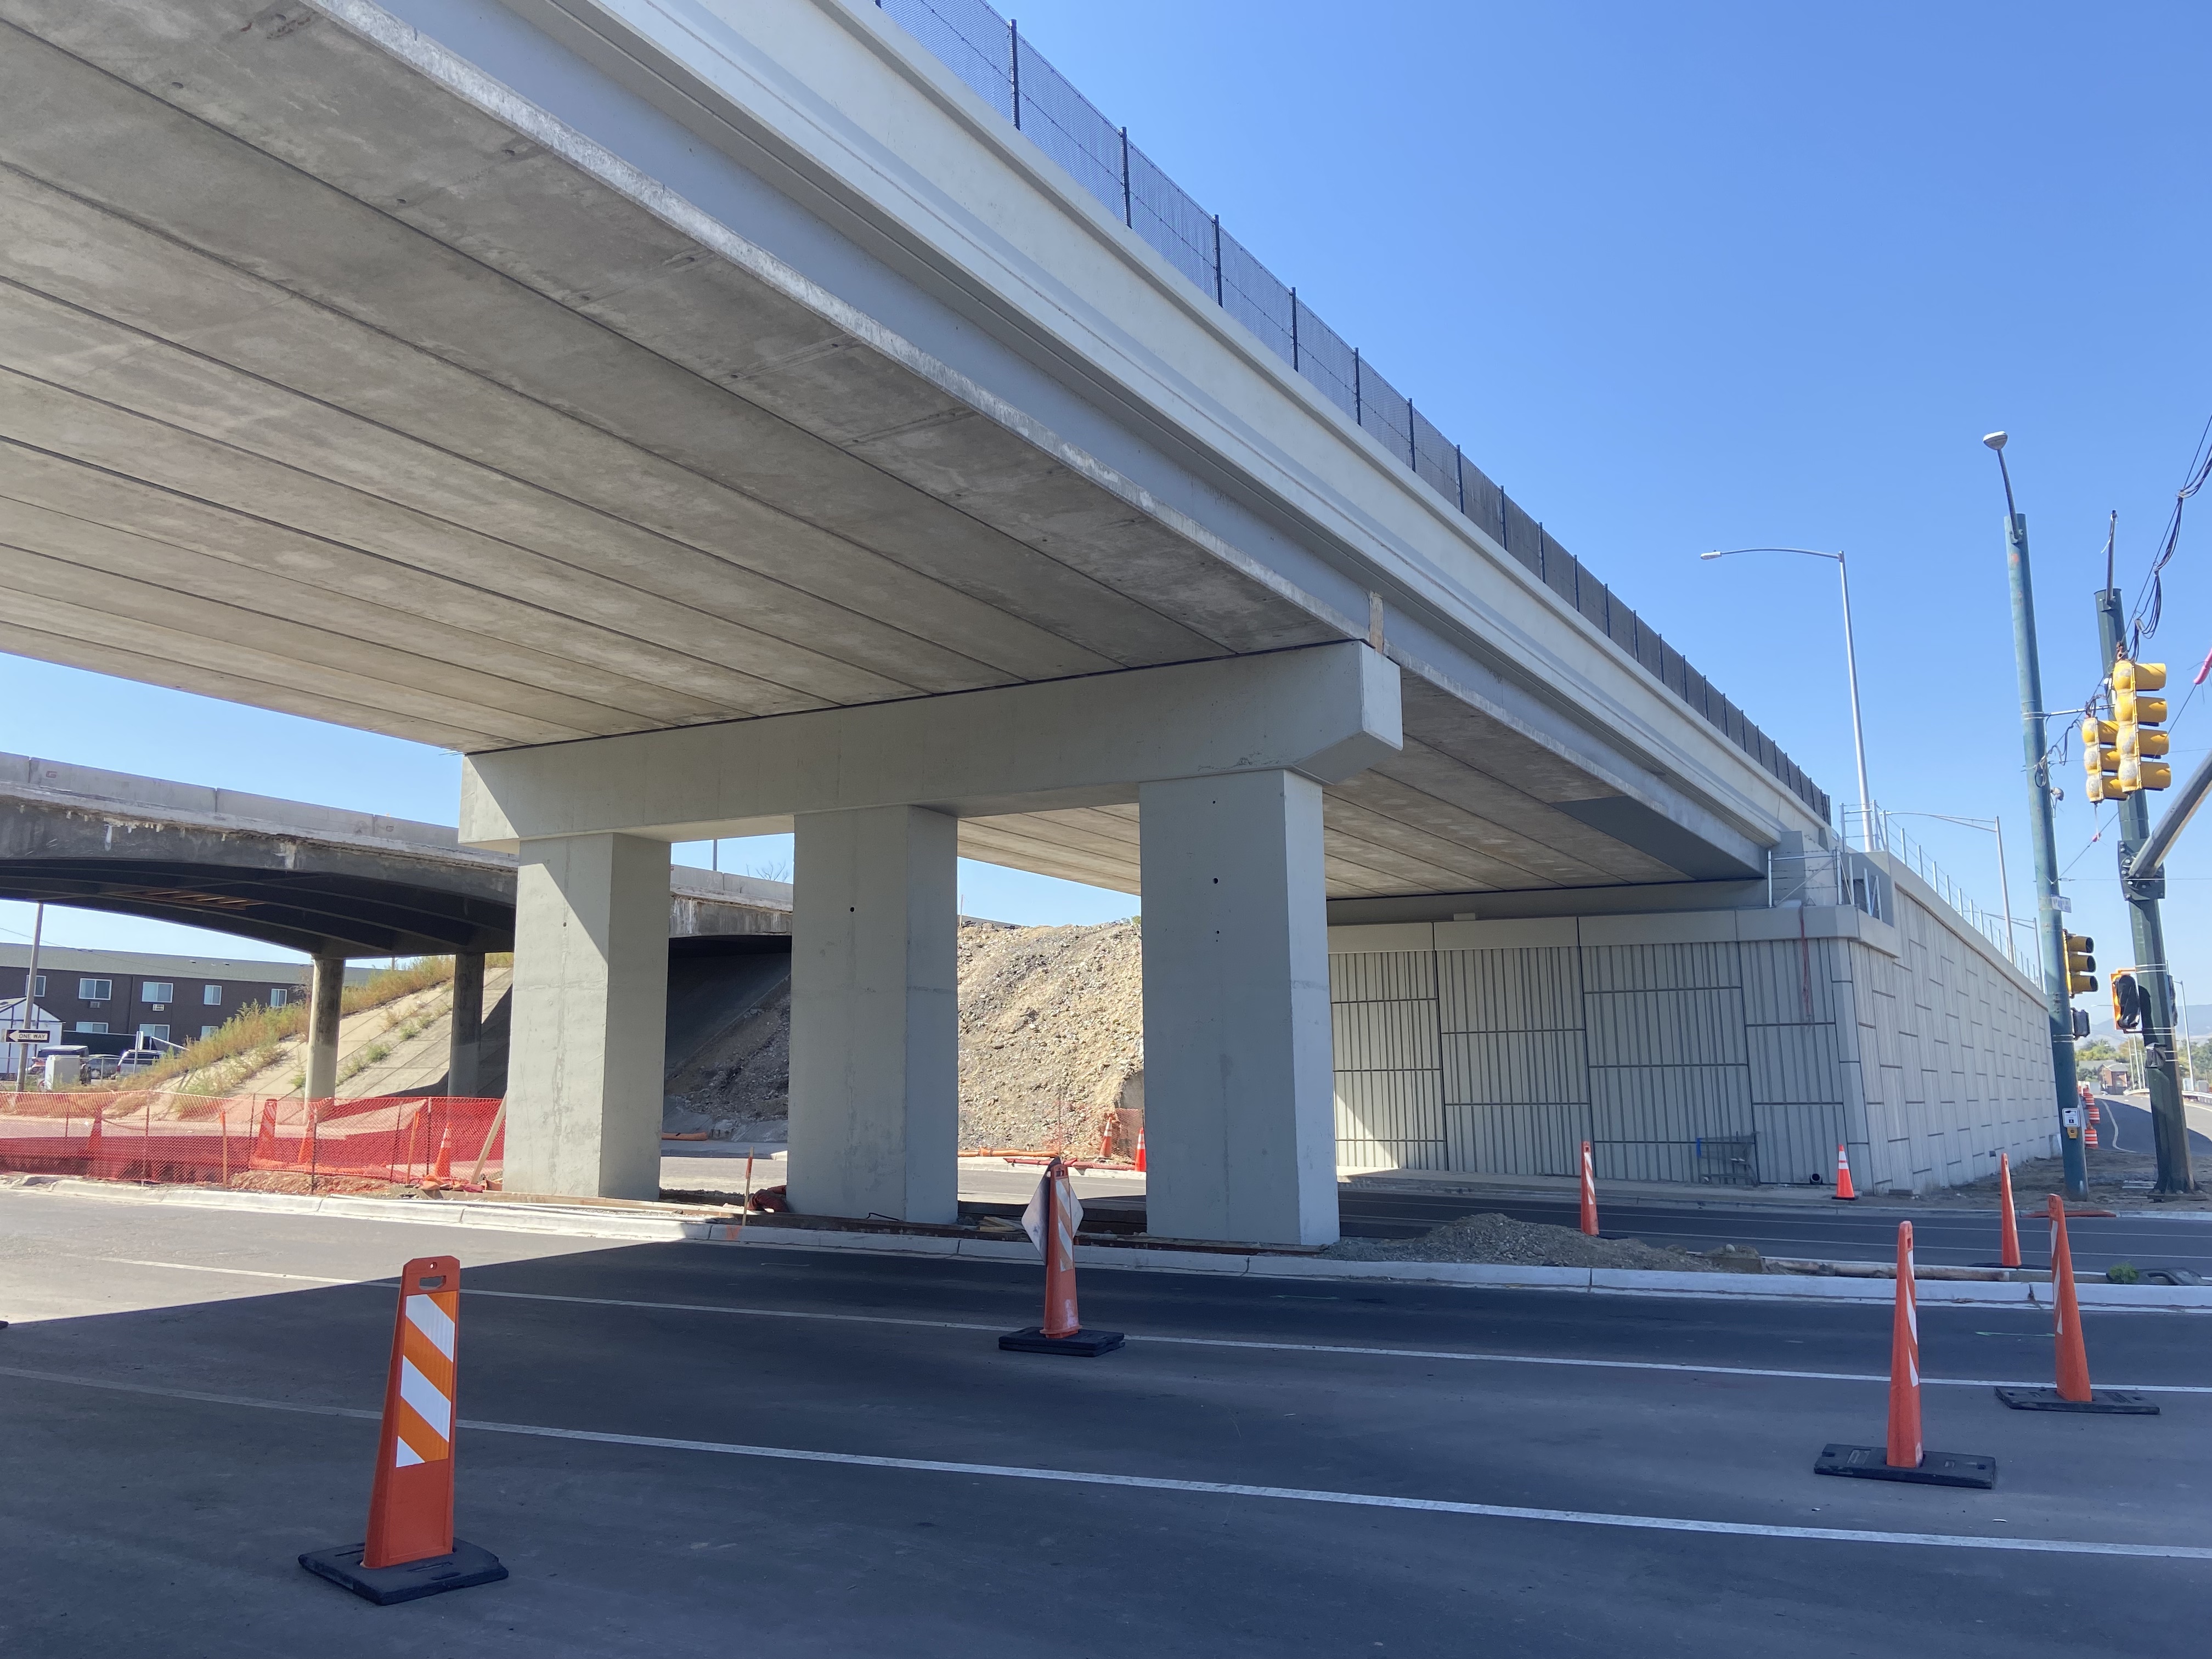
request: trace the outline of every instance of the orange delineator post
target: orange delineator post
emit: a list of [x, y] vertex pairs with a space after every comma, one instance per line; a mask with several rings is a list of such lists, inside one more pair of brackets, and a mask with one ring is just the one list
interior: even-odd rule
[[1851, 1178], [1845, 1145], [1839, 1143], [1838, 1150], [1838, 1164], [1836, 1182], [1832, 1198], [1837, 1200], [1856, 1200], [1856, 1192]]
[[2014, 1201], [2010, 1176], [2008, 1154], [2000, 1153], [2001, 1251], [2002, 1266], [2016, 1269], [2023, 1264], [2019, 1240]]
[[1033, 1206], [1041, 1210], [1036, 1237], [1046, 1260], [1044, 1318], [1041, 1326], [1008, 1334], [998, 1340], [1000, 1349], [1017, 1352], [1066, 1353], [1092, 1358], [1122, 1346], [1125, 1340], [1121, 1333], [1084, 1329], [1078, 1317], [1074, 1249], [1079, 1216], [1066, 1163], [1055, 1156], [1048, 1165]]
[[1884, 1445], [1875, 1447], [1829, 1443], [1814, 1464], [1814, 1474], [1891, 1480], [1907, 1484], [1992, 1489], [1997, 1472], [1993, 1457], [1927, 1450], [1923, 1439], [1917, 1290], [1912, 1224], [1904, 1221], [1898, 1230], [1887, 1426]]
[[455, 1539], [453, 1459], [460, 1268], [456, 1257], [410, 1260], [402, 1272], [365, 1543], [355, 1549], [312, 1553], [300, 1557], [301, 1565], [381, 1604], [505, 1578], [507, 1571], [488, 1553]]
[[2052, 1194], [2046, 1202], [2051, 1227], [2056, 1345], [2057, 1392], [2063, 1400], [2088, 1403], [2093, 1395], [2081, 1325], [2063, 1199]]
[[1591, 1143], [1586, 1139], [1581, 1143], [1580, 1173], [1580, 1231], [1586, 1236], [1597, 1237], [1599, 1232], [1594, 1181]]
[[1893, 1468], [1918, 1468], [1924, 1457], [1919, 1390], [1920, 1376], [1912, 1224], [1902, 1221], [1899, 1230], [1886, 1451], [1887, 1463]]
[[1995, 1390], [2001, 1402], [2012, 1408], [2103, 1414], [2156, 1415], [2160, 1408], [2143, 1394], [2123, 1390], [2094, 1391], [2091, 1384], [2067, 1231], [2064, 1200], [2054, 1194], [2046, 1200], [2051, 1239], [2057, 1384], [2055, 1389], [1999, 1386]]

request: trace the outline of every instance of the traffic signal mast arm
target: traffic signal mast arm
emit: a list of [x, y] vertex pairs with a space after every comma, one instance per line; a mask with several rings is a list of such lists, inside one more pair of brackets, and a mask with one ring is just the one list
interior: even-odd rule
[[2150, 881], [2161, 874], [2163, 860], [2212, 786], [2212, 755], [2208, 755], [2187, 780], [2154, 830], [2130, 861], [2128, 874], [2130, 881]]

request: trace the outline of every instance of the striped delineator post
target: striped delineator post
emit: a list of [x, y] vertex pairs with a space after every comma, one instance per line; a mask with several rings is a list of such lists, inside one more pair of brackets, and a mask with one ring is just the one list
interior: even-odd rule
[[1899, 1228], [1886, 1458], [1893, 1468], [1917, 1468], [1923, 1460], [1920, 1395], [1920, 1368], [1912, 1225], [1904, 1221]]
[[2023, 1264], [2019, 1240], [2014, 1194], [2009, 1172], [2008, 1154], [2000, 1152], [2001, 1265], [2008, 1268], [2018, 1268]]
[[1815, 1474], [1893, 1480], [1904, 1483], [1989, 1489], [1994, 1486], [1996, 1472], [1995, 1459], [1981, 1455], [1927, 1451], [1923, 1443], [1920, 1394], [1921, 1372], [1911, 1223], [1899, 1225], [1887, 1430], [1885, 1445], [1870, 1447], [1834, 1443], [1826, 1445], [1814, 1464]]
[[1581, 1142], [1580, 1169], [1580, 1230], [1585, 1236], [1598, 1237], [1600, 1232], [1596, 1206], [1591, 1143], [1586, 1139]]
[[456, 1416], [460, 1267], [455, 1257], [411, 1260], [403, 1272], [373, 1480], [367, 1540], [362, 1546], [302, 1554], [300, 1565], [381, 1605], [506, 1578], [507, 1571], [491, 1553], [453, 1537], [453, 1435]]
[[2055, 1389], [1996, 1388], [2002, 1402], [2013, 1408], [2106, 1414], [2157, 1415], [2160, 1408], [2141, 1393], [2092, 1389], [2066, 1226], [2064, 1200], [2056, 1194], [2047, 1198], [2047, 1214], [2050, 1224], [2057, 1385]]
[[1044, 1320], [1042, 1325], [1008, 1334], [998, 1340], [1001, 1350], [1096, 1357], [1124, 1346], [1121, 1333], [1082, 1329], [1077, 1312], [1074, 1247], [1082, 1212], [1064, 1163], [1055, 1157], [1047, 1170], [1022, 1221], [1046, 1261]]

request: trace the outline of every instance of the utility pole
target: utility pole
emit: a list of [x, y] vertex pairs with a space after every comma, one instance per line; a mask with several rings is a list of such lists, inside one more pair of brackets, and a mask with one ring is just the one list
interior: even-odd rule
[[[2160, 906], [2166, 887], [2163, 866], [2151, 867], [2140, 879], [2132, 872], [2136, 859], [2151, 834], [2148, 790], [2136, 789], [2119, 798], [2118, 870], [2123, 892], [2130, 910], [2136, 975], [2142, 998], [2143, 1067], [2154, 1127], [2157, 1165], [2157, 1193], [2182, 1194], [2196, 1189], [2187, 1142], [2187, 1125], [2175, 1062], [2173, 982], [2165, 948]], [[2121, 592], [2112, 586], [2109, 585], [2096, 594], [2102, 665], [2107, 675], [2124, 651], [2126, 636]]]
[[2046, 993], [2054, 1084], [2067, 1193], [2076, 1199], [2087, 1197], [2086, 1157], [2082, 1140], [2063, 925], [2066, 902], [2060, 894], [2026, 520], [2016, 510], [2002, 451], [2008, 434], [1996, 431], [1983, 441], [1998, 457], [2007, 501], [2006, 546], [2022, 721], [2023, 750], [2031, 787], [2031, 830], [2039, 893], [2039, 932]]

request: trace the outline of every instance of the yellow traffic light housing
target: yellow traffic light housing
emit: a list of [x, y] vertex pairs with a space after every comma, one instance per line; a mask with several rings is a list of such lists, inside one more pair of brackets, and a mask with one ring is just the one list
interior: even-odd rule
[[2137, 1029], [2142, 1013], [2142, 996], [2132, 974], [2119, 970], [2112, 975], [2111, 992], [2115, 1027], [2121, 1031], [2132, 1031]]
[[2168, 718], [2167, 700], [2149, 694], [2164, 689], [2166, 682], [2166, 667], [2161, 664], [2138, 662], [2123, 658], [2114, 663], [2112, 676], [2113, 712], [2118, 762], [2114, 781], [2103, 787], [2106, 796], [2170, 787], [2172, 781], [2171, 765], [2160, 758], [2170, 752], [2170, 735], [2156, 728]]
[[2064, 937], [2065, 958], [2069, 996], [2094, 992], [2098, 983], [2093, 939], [2066, 933]]
[[2082, 720], [2081, 730], [2087, 799], [2094, 804], [2109, 798], [2118, 799], [2122, 793], [2114, 787], [2119, 766], [2118, 736], [2117, 726], [2090, 714]]

